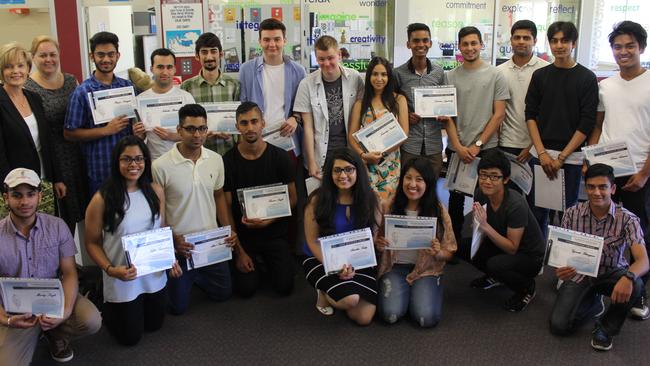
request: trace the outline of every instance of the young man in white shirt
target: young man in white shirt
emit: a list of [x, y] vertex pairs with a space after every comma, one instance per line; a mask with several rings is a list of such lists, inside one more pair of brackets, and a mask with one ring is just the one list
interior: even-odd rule
[[[588, 140], [589, 145], [619, 141], [626, 141], [638, 169], [637, 173], [630, 176], [616, 178], [615, 183], [618, 188], [613, 195], [613, 199], [619, 202], [638, 217], [645, 236], [646, 249], [650, 240], [649, 230], [650, 202], [650, 184], [648, 178], [650, 174], [650, 125], [650, 72], [641, 66], [640, 57], [647, 45], [647, 32], [640, 24], [625, 20], [615, 25], [609, 36], [609, 40], [615, 60], [620, 69], [619, 73], [601, 81], [599, 85], [599, 101], [596, 125]], [[630, 315], [636, 319], [643, 320], [650, 318], [650, 311], [647, 305], [647, 296], [644, 289], [641, 298], [630, 311]], [[648, 273], [642, 277], [644, 284], [648, 282]]]
[[[138, 95], [137, 99], [139, 104], [141, 100], [153, 98], [181, 97], [184, 104], [191, 104], [195, 103], [191, 94], [179, 88], [174, 86], [173, 79], [176, 72], [175, 63], [176, 59], [174, 53], [170, 50], [163, 47], [152, 52], [151, 57], [151, 69], [154, 83], [152, 88]], [[146, 143], [151, 155], [151, 159], [155, 160], [174, 146], [176, 141], [180, 141], [180, 137], [176, 131], [167, 129], [159, 126], [160, 121], [145, 121], [146, 124], [155, 124], [159, 125], [146, 131]]]

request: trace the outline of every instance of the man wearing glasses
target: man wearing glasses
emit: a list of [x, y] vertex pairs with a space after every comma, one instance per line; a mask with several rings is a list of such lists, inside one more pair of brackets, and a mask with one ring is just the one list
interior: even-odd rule
[[500, 150], [494, 149], [485, 152], [478, 166], [480, 190], [473, 205], [473, 220], [464, 220], [468, 223], [475, 222], [482, 236], [478, 250], [473, 257], [470, 256], [473, 238], [462, 239], [459, 254], [486, 275], [471, 281], [471, 287], [486, 290], [503, 284], [513, 291], [514, 295], [504, 303], [505, 310], [516, 312], [524, 310], [536, 294], [534, 279], [541, 269], [545, 252], [545, 245], [541, 230], [524, 196], [512, 189], [506, 187], [510, 174], [510, 162]]
[[[186, 258], [192, 258], [193, 245], [185, 241], [184, 235], [213, 229], [231, 224], [223, 190], [224, 178], [224, 168], [222, 156], [202, 146], [207, 136], [207, 115], [205, 109], [197, 104], [188, 104], [179, 109], [179, 123], [177, 130], [181, 140], [170, 150], [155, 161], [152, 166], [154, 181], [163, 187], [166, 199], [165, 203], [166, 221], [172, 229], [174, 236], [174, 245], [183, 273], [179, 278], [169, 278], [168, 285], [171, 313], [178, 315], [183, 314], [188, 309], [191, 289], [194, 283], [214, 301], [224, 301], [231, 296], [232, 290], [229, 266], [226, 261], [188, 271]], [[231, 237], [225, 240], [231, 246], [237, 243], [237, 234], [232, 226]]]
[[90, 39], [90, 57], [96, 68], [91, 77], [78, 86], [70, 97], [64, 125], [64, 137], [70, 141], [78, 141], [82, 143], [82, 149], [85, 160], [89, 185], [89, 198], [95, 193], [110, 173], [110, 160], [111, 152], [116, 143], [124, 136], [133, 134], [143, 139], [145, 138], [145, 128], [142, 122], [131, 123], [125, 115], [117, 116], [107, 123], [96, 125], [93, 120], [88, 94], [96, 91], [123, 87], [134, 86], [131, 82], [115, 75], [114, 70], [120, 57], [118, 49], [119, 41], [117, 35], [109, 32], [99, 32]]

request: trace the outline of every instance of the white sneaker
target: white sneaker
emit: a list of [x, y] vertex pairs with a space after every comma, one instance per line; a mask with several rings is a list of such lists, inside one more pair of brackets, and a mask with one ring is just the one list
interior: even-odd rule
[[650, 318], [650, 310], [646, 304], [646, 299], [643, 295], [640, 299], [634, 306], [630, 311], [630, 317], [637, 320], [645, 320], [649, 318]]

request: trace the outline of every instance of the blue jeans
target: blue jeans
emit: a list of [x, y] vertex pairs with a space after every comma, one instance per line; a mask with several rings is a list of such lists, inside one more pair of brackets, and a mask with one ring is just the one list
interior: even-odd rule
[[189, 305], [190, 295], [193, 284], [195, 284], [208, 295], [209, 298], [214, 301], [224, 301], [231, 297], [232, 291], [232, 284], [229, 265], [227, 261], [200, 268], [189, 271], [186, 265], [186, 261], [184, 258], [178, 261], [183, 271], [181, 278], [169, 278], [167, 285], [170, 300], [169, 307], [172, 314], [179, 315], [185, 313]]
[[407, 275], [412, 271], [414, 265], [404, 264], [395, 264], [390, 272], [383, 275], [379, 282], [379, 295], [378, 308], [380, 316], [388, 323], [395, 323], [409, 311], [410, 317], [422, 327], [433, 327], [437, 325], [441, 317], [442, 301], [442, 291], [441, 276], [427, 276], [414, 281], [411, 286], [406, 280]]
[[[580, 184], [582, 177], [582, 165], [574, 165], [566, 164], [561, 167], [564, 169], [565, 179], [565, 207], [568, 208], [573, 206], [577, 203], [578, 199]], [[530, 195], [528, 197], [529, 203], [536, 219], [545, 238], [547, 237], [548, 229], [549, 209], [545, 208], [537, 207], [534, 204], [535, 181], [534, 180]], [[534, 169], [534, 165], [541, 165], [539, 159], [533, 157], [530, 161], [531, 169]]]

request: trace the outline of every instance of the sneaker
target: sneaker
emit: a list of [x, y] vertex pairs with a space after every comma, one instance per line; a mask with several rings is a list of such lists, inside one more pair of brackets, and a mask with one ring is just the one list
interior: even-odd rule
[[66, 339], [61, 338], [57, 338], [46, 332], [45, 337], [48, 343], [51, 357], [54, 360], [61, 363], [67, 362], [73, 359], [74, 355], [73, 351], [69, 343]]
[[650, 318], [650, 310], [647, 305], [645, 296], [641, 296], [637, 302], [632, 308], [629, 313], [631, 318], [638, 320], [645, 320]]
[[534, 281], [531, 286], [525, 293], [521, 294], [515, 294], [509, 299], [505, 302], [505, 309], [511, 312], [519, 312], [524, 310], [536, 295], [535, 284]]
[[485, 275], [485, 276], [475, 279], [470, 283], [470, 287], [480, 289], [487, 290], [491, 288], [498, 287], [503, 285], [502, 283], [489, 276]]
[[596, 327], [592, 334], [591, 346], [596, 350], [603, 351], [608, 351], [612, 348], [613, 344], [613, 337], [610, 336], [603, 330], [599, 327]]

